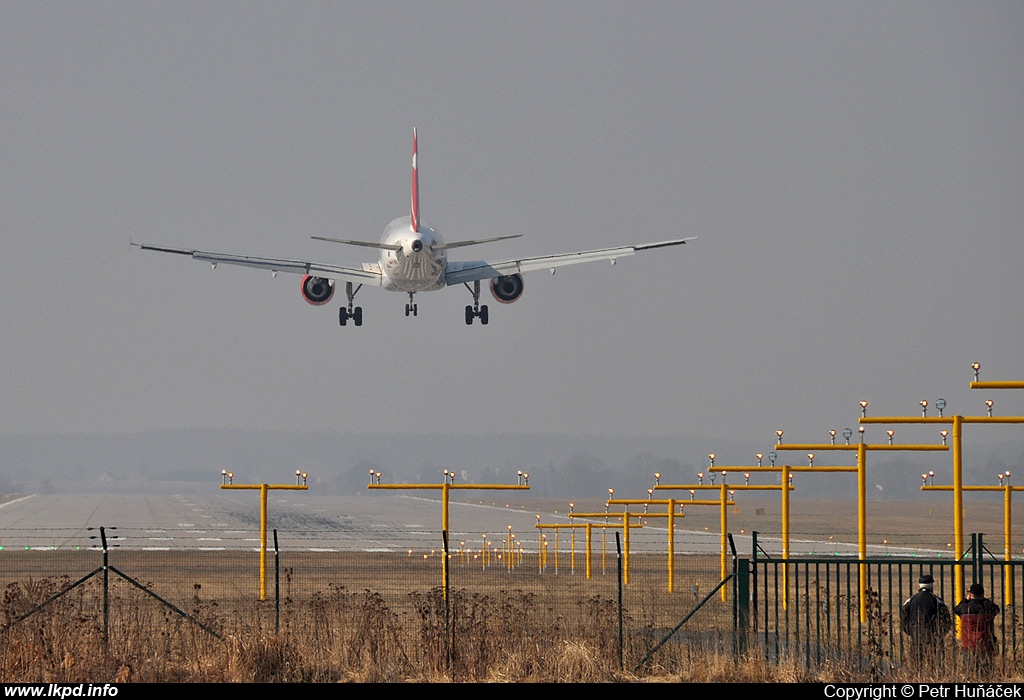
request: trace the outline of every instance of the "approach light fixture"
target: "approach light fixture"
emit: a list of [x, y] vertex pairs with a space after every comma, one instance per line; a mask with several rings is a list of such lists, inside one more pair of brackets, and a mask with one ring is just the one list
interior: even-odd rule
[[862, 424], [858, 429], [859, 430], [861, 443], [864, 443], [864, 438], [865, 428]]
[[866, 417], [866, 409], [868, 405], [868, 401], [862, 399], [859, 403], [862, 413], [862, 417]]
[[986, 404], [988, 417], [992, 417], [993, 400], [989, 399], [984, 403]]
[[809, 462], [809, 467], [813, 467], [814, 455], [813, 453], [808, 453], [807, 455]]
[[777, 457], [777, 453], [773, 451], [774, 452], [770, 452], [768, 456], [772, 467], [774, 468]]
[[689, 489], [690, 497], [691, 501], [695, 500], [694, 499], [695, 493], [695, 489]]
[[222, 484], [226, 484], [227, 482], [227, 471], [226, 469], [222, 469], [221, 473], [222, 477]]
[[661, 476], [660, 472], [656, 472], [654, 473], [656, 484], [656, 486], [660, 484], [660, 476]]
[[943, 411], [946, 406], [946, 401], [942, 398], [938, 398], [935, 402], [935, 406], [939, 413], [939, 417], [943, 417]]
[[942, 444], [945, 445], [947, 444], [948, 430], [944, 429], [939, 432], [941, 433], [940, 434], [942, 439]]
[[843, 429], [843, 434], [846, 444], [849, 445], [850, 443], [850, 439], [852, 435], [852, 430], [848, 427]]
[[745, 485], [749, 485], [749, 479], [750, 475], [749, 472], [746, 472], [744, 473]]
[[889, 440], [889, 444], [892, 445], [893, 443], [894, 434], [894, 430], [890, 429], [886, 431]]
[[975, 361], [972, 365], [972, 368], [974, 372], [975, 381], [979, 381], [980, 363]]
[[927, 411], [928, 401], [926, 400], [922, 400], [918, 403], [921, 407], [922, 411], [922, 417], [927, 417]]
[[710, 453], [709, 452], [708, 457], [710, 461], [710, 465], [712, 469], [714, 468], [714, 464], [715, 458], [716, 457], [715, 453]]
[[698, 479], [699, 485], [703, 485], [703, 481], [704, 473], [702, 472], [698, 472], [697, 477], [698, 475]]
[[784, 432], [781, 428], [776, 431], [777, 439], [777, 444], [781, 444], [782, 443], [782, 439]]
[[228, 482], [229, 484], [233, 484], [233, 472], [228, 472], [227, 477], [228, 475]]
[[830, 440], [830, 444], [834, 445], [835, 443], [836, 434], [836, 430], [832, 429], [829, 430]]
[[764, 453], [758, 453], [756, 454], [757, 462], [757, 466], [760, 467], [762, 466], [763, 454]]

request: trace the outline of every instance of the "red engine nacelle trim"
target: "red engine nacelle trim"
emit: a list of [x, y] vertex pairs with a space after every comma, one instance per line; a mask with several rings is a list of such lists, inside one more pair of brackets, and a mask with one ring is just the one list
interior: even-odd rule
[[308, 303], [315, 306], [320, 306], [329, 302], [333, 297], [335, 290], [335, 286], [331, 280], [323, 278], [306, 275], [302, 278], [301, 291], [303, 299]]
[[524, 289], [524, 282], [521, 274], [514, 274], [512, 275], [495, 278], [490, 281], [490, 291], [495, 300], [506, 305], [515, 302], [522, 296]]

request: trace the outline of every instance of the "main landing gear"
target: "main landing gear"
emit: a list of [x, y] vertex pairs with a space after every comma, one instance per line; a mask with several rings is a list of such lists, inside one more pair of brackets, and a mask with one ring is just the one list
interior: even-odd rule
[[463, 283], [470, 290], [473, 296], [473, 305], [466, 305], [465, 316], [467, 325], [472, 325], [474, 318], [479, 318], [482, 325], [488, 325], [488, 309], [487, 305], [479, 305], [480, 289], [480, 280], [475, 280], [471, 289], [467, 283]]
[[417, 310], [418, 312], [417, 304], [413, 302], [414, 292], [409, 292], [409, 302], [405, 306], [405, 314], [407, 317], [411, 315], [413, 316], [417, 316]]
[[356, 326], [362, 326], [362, 311], [361, 307], [354, 307], [353, 304], [355, 295], [361, 288], [361, 284], [353, 290], [353, 282], [346, 282], [346, 294], [348, 302], [348, 306], [339, 308], [339, 322], [341, 326], [347, 326], [347, 320], [351, 318]]

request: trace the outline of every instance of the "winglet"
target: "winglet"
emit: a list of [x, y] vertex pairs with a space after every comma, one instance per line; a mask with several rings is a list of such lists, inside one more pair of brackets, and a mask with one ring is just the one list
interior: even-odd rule
[[411, 227], [414, 232], [419, 231], [419, 207], [418, 184], [417, 157], [417, 134], [415, 126], [413, 132], [413, 147], [412, 170], [411, 193]]

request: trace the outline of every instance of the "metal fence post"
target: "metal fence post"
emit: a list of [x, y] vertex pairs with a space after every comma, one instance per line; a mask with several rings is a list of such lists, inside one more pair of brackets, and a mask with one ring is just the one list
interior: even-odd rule
[[623, 600], [623, 566], [622, 547], [620, 537], [620, 533], [616, 531], [617, 568], [618, 576], [617, 586], [618, 590], [618, 642], [619, 660], [620, 672], [624, 667], [624, 623]]
[[748, 646], [748, 638], [750, 623], [750, 561], [745, 558], [735, 558], [734, 563], [735, 584], [734, 621], [734, 653], [737, 655], [746, 653]]
[[276, 528], [273, 530], [275, 577], [275, 634], [280, 634], [280, 577], [278, 532]]

